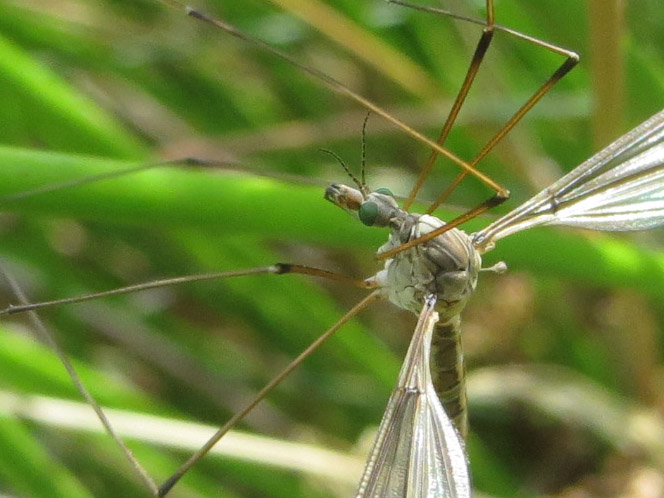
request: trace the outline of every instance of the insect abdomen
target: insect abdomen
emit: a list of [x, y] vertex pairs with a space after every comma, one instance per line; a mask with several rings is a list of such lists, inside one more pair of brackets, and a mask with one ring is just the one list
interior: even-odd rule
[[466, 409], [467, 403], [465, 385], [465, 366], [461, 339], [460, 316], [456, 315], [446, 322], [436, 324], [433, 334], [431, 348], [431, 375], [436, 392], [447, 414], [453, 421], [462, 436], [465, 437], [467, 432], [467, 422]]

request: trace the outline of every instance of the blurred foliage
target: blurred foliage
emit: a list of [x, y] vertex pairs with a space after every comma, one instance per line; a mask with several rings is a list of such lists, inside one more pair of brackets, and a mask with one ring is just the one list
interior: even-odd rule
[[[322, 199], [322, 184], [347, 179], [341, 169], [321, 148], [334, 150], [354, 169], [359, 168], [364, 110], [274, 57], [155, 2], [146, 0], [0, 0], [0, 164], [0, 196], [16, 193], [150, 161], [195, 157], [219, 162], [218, 169], [172, 166], [19, 199], [2, 198], [0, 254], [33, 301], [77, 295], [164, 277], [293, 261], [366, 277], [377, 270], [371, 255], [385, 234], [364, 229]], [[661, 447], [643, 443], [661, 432], [664, 259], [657, 251], [662, 231], [624, 236], [538, 229], [505, 240], [486, 263], [505, 259], [512, 270], [506, 275], [482, 275], [480, 289], [464, 314], [466, 354], [470, 376], [470, 456], [476, 489], [495, 496], [636, 496], [639, 483], [663, 486]], [[104, 406], [220, 425], [293, 357], [339, 318], [362, 294], [341, 286], [299, 277], [259, 276], [187, 285], [46, 311], [41, 314]], [[341, 81], [390, 110], [425, 134], [435, 137], [461, 81], [482, 28], [376, 1], [210, 1], [199, 6]], [[664, 7], [656, 0], [632, 0], [612, 37], [620, 37], [620, 51], [606, 56], [624, 59], [622, 75], [590, 73], [590, 16], [601, 16], [581, 1], [500, 0], [495, 7], [498, 23], [580, 52], [582, 61], [482, 163], [484, 169], [513, 192], [507, 211], [593, 153], [593, 126], [607, 105], [626, 109], [623, 122], [610, 123], [615, 137], [661, 109], [664, 102]], [[245, 430], [362, 455], [364, 433], [377, 425], [414, 325], [414, 318], [381, 304], [350, 323], [308, 360], [241, 424]], [[0, 409], [0, 493], [21, 496], [147, 496], [124, 459], [106, 438], [13, 417]], [[470, 158], [563, 59], [499, 32], [447, 145], [461, 157]], [[214, 456], [199, 465], [172, 496], [351, 496], [352, 490], [300, 473]], [[52, 353], [33, 340], [23, 318], [2, 318], [0, 384], [3, 393], [80, 399]], [[369, 183], [406, 195], [428, 150], [373, 116], [366, 137]], [[165, 479], [189, 454], [133, 441], [131, 446], [158, 481]], [[454, 204], [469, 207], [487, 197], [487, 188], [469, 178], [453, 196]], [[420, 198], [433, 199], [457, 172], [441, 160]], [[615, 102], [596, 103], [593, 82], [608, 80], [625, 89]], [[444, 4], [455, 12], [482, 17], [483, 3], [457, 0]], [[516, 365], [525, 379], [487, 390], [506, 375], [505, 365]], [[640, 439], [632, 433], [636, 414], [654, 410]], [[542, 364], [555, 366], [538, 389]], [[462, 209], [451, 206], [439, 214], [445, 219]], [[3, 291], [3, 303], [16, 302], [7, 289]], [[469, 231], [487, 222], [474, 220]]]

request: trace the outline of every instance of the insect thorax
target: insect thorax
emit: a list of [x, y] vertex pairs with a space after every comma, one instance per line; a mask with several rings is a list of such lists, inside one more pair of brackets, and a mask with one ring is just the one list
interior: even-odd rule
[[[398, 306], [418, 314], [422, 308], [425, 296], [436, 293], [438, 299], [437, 309], [443, 322], [460, 312], [475, 289], [478, 275], [481, 265], [480, 255], [474, 248], [469, 237], [464, 231], [454, 228], [429, 241], [399, 253], [385, 262], [385, 268], [376, 275], [376, 279], [385, 290], [390, 300]], [[387, 243], [378, 250], [378, 254], [387, 251], [428, 233], [444, 225], [444, 222], [430, 215], [407, 214], [393, 226]]]

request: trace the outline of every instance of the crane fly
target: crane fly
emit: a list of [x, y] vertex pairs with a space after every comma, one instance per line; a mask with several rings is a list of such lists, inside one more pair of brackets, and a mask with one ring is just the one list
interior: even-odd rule
[[[442, 326], [433, 345], [438, 349], [434, 354], [434, 375], [454, 377], [437, 385], [437, 392], [447, 409], [431, 413], [435, 404], [431, 378], [416, 387], [401, 382], [392, 398], [362, 481], [360, 496], [380, 497], [401, 496], [470, 496], [467, 476], [455, 466], [462, 462], [453, 432], [446, 432], [446, 419], [453, 414], [460, 433], [465, 434], [465, 391], [463, 387], [463, 358], [459, 315], [476, 286], [481, 264], [481, 254], [493, 248], [498, 240], [520, 231], [541, 225], [563, 225], [598, 230], [626, 231], [656, 228], [664, 225], [664, 111], [661, 111], [625, 135], [526, 202], [479, 232], [469, 235], [455, 228], [400, 253], [386, 261], [385, 269], [374, 278], [392, 302], [402, 308], [416, 312], [422, 309], [418, 332], [434, 305], [427, 302], [432, 295], [438, 299]], [[364, 185], [358, 184], [359, 189], [336, 185], [328, 188], [326, 197], [344, 209], [355, 209], [364, 225], [390, 227], [390, 239], [377, 253], [385, 253], [444, 227], [446, 223], [429, 215], [409, 214], [399, 208], [389, 192], [380, 190], [363, 195]], [[408, 356], [402, 374], [430, 352], [424, 349], [415, 359]], [[422, 340], [419, 333], [414, 336], [414, 342]], [[456, 455], [447, 461], [444, 454]], [[418, 431], [426, 434], [418, 438]]]
[[[500, 239], [515, 232], [543, 224], [556, 224], [603, 230], [636, 230], [660, 226], [663, 220], [662, 193], [662, 116], [660, 112], [521, 206], [479, 232], [469, 235], [454, 227], [430, 240], [418, 240], [447, 224], [430, 215], [412, 215], [399, 208], [391, 192], [385, 189], [369, 190], [364, 179], [356, 181], [355, 188], [337, 184], [328, 188], [326, 198], [351, 213], [356, 212], [365, 225], [389, 227], [392, 231], [389, 242], [379, 250], [379, 256], [387, 258], [384, 270], [366, 281], [354, 281], [333, 273], [296, 265], [276, 265], [253, 270], [215, 274], [209, 278], [229, 277], [259, 273], [301, 273], [351, 281], [359, 286], [379, 289], [332, 328], [332, 332], [375, 298], [388, 298], [399, 306], [420, 315], [399, 383], [393, 394], [358, 492], [358, 496], [470, 496], [470, 486], [461, 436], [466, 432], [465, 397], [459, 335], [459, 314], [474, 290], [481, 266], [480, 257]], [[497, 193], [471, 213], [473, 217], [506, 198], [506, 190], [477, 168], [477, 163], [577, 61], [571, 53], [555, 47], [555, 52], [566, 56], [565, 61], [554, 74], [474, 160], [466, 162], [440, 145], [445, 139], [444, 132], [438, 143], [425, 139], [411, 129], [402, 128], [461, 166], [465, 174], [475, 175]], [[428, 375], [429, 336], [436, 329], [442, 330], [434, 343], [442, 372], [437, 388], [444, 405], [440, 405]], [[489, 29], [483, 34], [469, 71], [470, 79], [457, 101], [460, 107], [485, 50], [492, 35]], [[409, 207], [428, 173], [428, 165], [405, 205]], [[361, 98], [359, 102], [384, 118], [393, 119], [379, 108]], [[189, 15], [217, 25], [218, 21], [190, 8]], [[485, 25], [493, 24], [493, 5], [487, 1], [488, 13]], [[156, 287], [166, 282], [153, 282], [142, 288]], [[459, 109], [450, 113], [450, 128]], [[172, 480], [163, 488], [163, 494], [176, 480]], [[416, 241], [412, 247], [403, 248], [410, 241]], [[415, 408], [405, 409], [411, 402]]]

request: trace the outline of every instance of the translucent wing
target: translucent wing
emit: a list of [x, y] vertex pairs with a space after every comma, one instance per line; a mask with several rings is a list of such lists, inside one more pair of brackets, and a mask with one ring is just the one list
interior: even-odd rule
[[649, 119], [614, 142], [529, 200], [475, 235], [475, 244], [479, 247], [490, 248], [492, 243], [510, 234], [538, 225], [562, 225], [601, 230], [617, 231], [638, 230], [653, 228], [664, 224], [664, 110]]
[[391, 396], [359, 486], [357, 498], [393, 498], [398, 497], [421, 498], [467, 498], [471, 496], [471, 491], [467, 460], [462, 440], [444, 410], [435, 392], [431, 379], [429, 361], [432, 332], [439, 315], [434, 310], [435, 298], [429, 297], [421, 313], [395, 389]]

